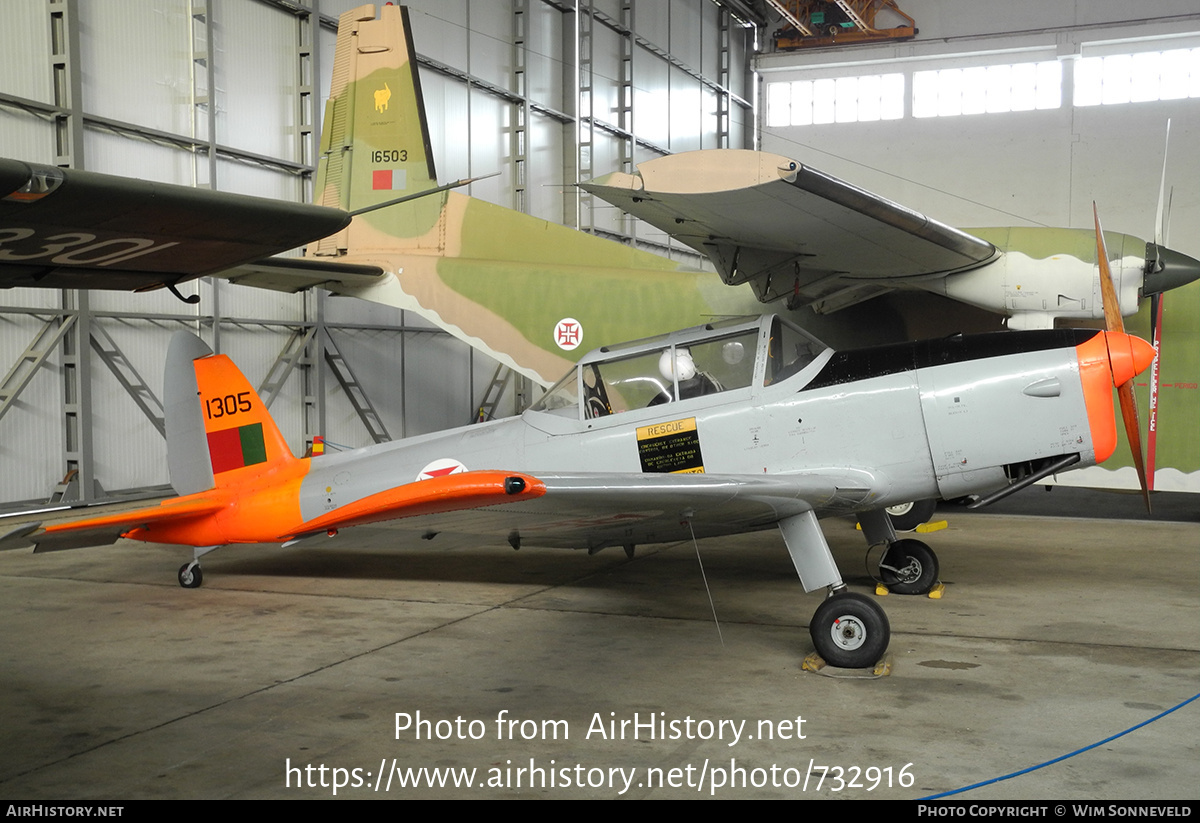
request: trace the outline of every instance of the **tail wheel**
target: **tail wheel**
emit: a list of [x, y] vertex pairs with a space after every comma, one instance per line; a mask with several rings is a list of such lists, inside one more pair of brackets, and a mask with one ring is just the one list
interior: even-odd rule
[[890, 624], [884, 611], [877, 603], [862, 594], [844, 593], [827, 598], [817, 609], [810, 624], [810, 635], [818, 653], [831, 665], [843, 668], [863, 668], [872, 666], [884, 655], [890, 640]]
[[192, 589], [200, 587], [202, 583], [203, 577], [201, 568], [197, 562], [190, 562], [181, 566], [178, 572], [178, 581], [180, 586], [185, 588]]
[[936, 555], [930, 547], [920, 541], [911, 539], [903, 539], [893, 542], [881, 560], [879, 568], [880, 579], [892, 591], [898, 594], [911, 594], [918, 595], [928, 593], [938, 581], [939, 567]]

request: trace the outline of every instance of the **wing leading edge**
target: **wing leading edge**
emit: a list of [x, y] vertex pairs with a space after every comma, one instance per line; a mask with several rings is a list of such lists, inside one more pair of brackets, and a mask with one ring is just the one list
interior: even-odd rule
[[942, 276], [980, 266], [999, 254], [992, 244], [783, 156], [744, 150], [706, 150], [666, 156], [640, 164], [635, 174], [618, 172], [580, 184], [582, 188], [625, 210], [711, 258], [724, 281], [731, 285], [749, 282], [762, 302], [789, 296], [795, 305], [814, 303], [819, 310], [832, 311], [891, 290], [902, 281]]

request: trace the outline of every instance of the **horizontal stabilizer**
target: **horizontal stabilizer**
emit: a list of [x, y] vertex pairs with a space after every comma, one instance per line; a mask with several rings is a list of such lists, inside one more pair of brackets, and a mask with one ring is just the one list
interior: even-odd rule
[[54, 524], [41, 528], [41, 523], [25, 524], [0, 537], [0, 550], [33, 547], [36, 553], [109, 545], [130, 532], [157, 523], [178, 522], [211, 514], [228, 504], [224, 501], [212, 498], [195, 498], [191, 499], [173, 498], [155, 507], [149, 507]]

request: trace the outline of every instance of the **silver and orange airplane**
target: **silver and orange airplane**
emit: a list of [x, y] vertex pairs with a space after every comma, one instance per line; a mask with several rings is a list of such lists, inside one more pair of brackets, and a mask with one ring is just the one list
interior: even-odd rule
[[[1046, 330], [993, 333], [838, 352], [778, 316], [710, 324], [591, 351], [522, 416], [316, 458], [295, 458], [258, 395], [233, 363], [187, 332], [176, 333], [168, 351], [164, 387], [170, 480], [179, 496], [152, 507], [47, 526], [25, 525], [0, 538], [0, 549], [27, 546], [46, 551], [110, 543], [122, 538], [194, 547], [193, 559], [179, 569], [178, 582], [187, 589], [201, 585], [200, 557], [215, 548], [240, 543], [290, 543], [363, 524], [391, 521], [414, 539], [448, 533], [500, 537], [511, 545], [601, 549], [693, 539], [778, 528], [806, 591], [829, 589], [809, 624], [813, 644], [828, 664], [855, 668], [873, 665], [887, 649], [891, 629], [882, 607], [864, 595], [847, 591], [818, 521], [824, 516], [856, 515], [870, 544], [885, 544], [879, 574], [899, 592], [925, 592], [937, 582], [937, 558], [925, 543], [896, 537], [885, 508], [902, 501], [980, 494], [995, 500], [1049, 474], [1104, 461], [1117, 447], [1113, 387], [1119, 395], [1132, 443], [1138, 441], [1131, 382], [1155, 357], [1151, 344], [1124, 333], [1107, 266], [1103, 266], [1111, 330]], [[1097, 219], [1099, 259], [1107, 260]]]

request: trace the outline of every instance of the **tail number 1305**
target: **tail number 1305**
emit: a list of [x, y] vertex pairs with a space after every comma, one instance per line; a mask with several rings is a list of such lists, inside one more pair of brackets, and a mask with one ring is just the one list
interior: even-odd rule
[[252, 407], [249, 397], [250, 391], [244, 391], [235, 395], [231, 394], [220, 397], [209, 398], [205, 401], [206, 415], [208, 419], [214, 419], [250, 411]]

